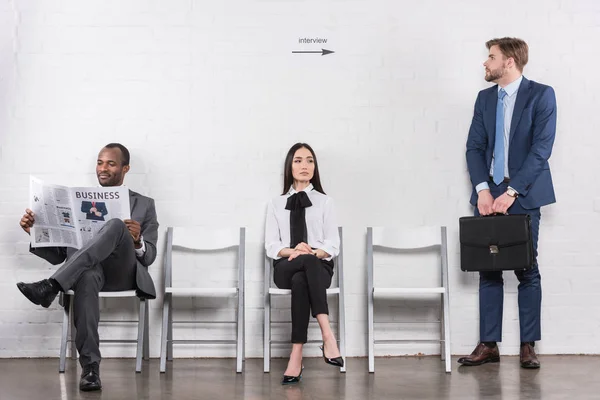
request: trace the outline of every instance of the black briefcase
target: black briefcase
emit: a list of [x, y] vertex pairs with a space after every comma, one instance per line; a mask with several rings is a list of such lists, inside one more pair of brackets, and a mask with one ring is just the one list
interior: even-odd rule
[[534, 261], [534, 255], [530, 216], [526, 214], [516, 214], [514, 215], [496, 215], [473, 217], [463, 217], [459, 218], [461, 262], [461, 270], [466, 271], [485, 271], [522, 270], [532, 268]]

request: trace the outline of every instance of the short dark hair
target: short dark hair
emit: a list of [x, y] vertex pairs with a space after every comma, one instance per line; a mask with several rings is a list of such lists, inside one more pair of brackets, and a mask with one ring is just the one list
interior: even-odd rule
[[486, 42], [486, 46], [488, 50], [493, 46], [497, 45], [502, 54], [507, 58], [513, 58], [516, 66], [521, 73], [528, 62], [528, 45], [524, 40], [517, 38], [505, 37], [503, 38], [498, 38], [492, 39]]
[[292, 170], [292, 165], [294, 156], [297, 150], [301, 148], [305, 148], [309, 150], [312, 155], [314, 162], [315, 167], [313, 177], [310, 181], [313, 185], [314, 189], [321, 193], [325, 194], [320, 181], [320, 177], [316, 155], [312, 148], [308, 144], [304, 143], [296, 143], [289, 150], [285, 160], [284, 167], [284, 174], [283, 191], [282, 195], [284, 195], [288, 192], [294, 181]]
[[126, 166], [129, 165], [130, 161], [130, 154], [128, 149], [123, 145], [119, 143], [110, 143], [103, 147], [106, 148], [117, 148], [121, 151], [122, 159], [122, 166]]

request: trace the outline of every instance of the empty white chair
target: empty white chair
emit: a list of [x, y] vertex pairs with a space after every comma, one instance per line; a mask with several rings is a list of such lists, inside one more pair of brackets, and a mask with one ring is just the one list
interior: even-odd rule
[[[375, 228], [367, 227], [367, 251], [368, 273], [367, 291], [368, 297], [368, 338], [369, 372], [374, 372], [374, 345], [382, 343], [407, 342], [432, 342], [432, 340], [375, 340], [374, 333], [374, 300], [377, 295], [391, 296], [395, 295], [436, 294], [441, 295], [440, 332], [440, 339], [433, 341], [441, 343], [441, 358], [445, 363], [446, 372], [451, 372], [449, 298], [447, 248], [446, 227], [421, 227], [406, 229], [383, 228], [379, 227]], [[413, 288], [383, 287], [374, 287], [374, 250], [378, 248], [384, 248], [402, 250], [412, 250], [432, 248], [439, 250], [441, 259], [440, 268], [440, 285], [436, 287]]]
[[[100, 324], [113, 323], [117, 324], [132, 323], [137, 323], [137, 339], [101, 339], [99, 343], [136, 343], [137, 347], [136, 352], [136, 372], [141, 372], [142, 366], [142, 358], [148, 360], [149, 358], [149, 311], [146, 298], [139, 298], [139, 311], [137, 320], [100, 320]], [[64, 308], [59, 363], [59, 372], [65, 372], [66, 359], [68, 343], [72, 343], [71, 350], [71, 357], [75, 360], [77, 352], [75, 346], [75, 340], [73, 339], [74, 325], [72, 315], [73, 304], [72, 297], [75, 293], [72, 289], [62, 295]], [[136, 290], [129, 290], [125, 291], [105, 292], [99, 292], [99, 298], [137, 298]]]
[[[271, 343], [289, 343], [289, 341], [275, 341], [271, 340], [271, 323], [291, 323], [291, 321], [285, 321], [271, 322], [271, 296], [291, 295], [291, 289], [280, 289], [272, 286], [272, 272], [273, 268], [271, 259], [265, 256], [264, 287], [264, 310], [265, 314], [264, 319], [264, 372], [270, 372]], [[338, 327], [337, 331], [340, 353], [345, 362], [345, 318], [344, 295], [343, 264], [343, 243], [342, 228], [338, 227], [340, 242], [339, 254], [334, 259], [334, 276], [337, 276], [337, 287], [330, 287], [327, 291], [327, 295], [338, 295], [338, 319], [337, 323]], [[308, 343], [320, 343], [322, 340], [308, 340]], [[346, 364], [344, 361], [344, 367], [340, 367], [340, 372], [346, 372]]]
[[[178, 343], [185, 344], [236, 344], [236, 372], [241, 373], [243, 368], [244, 352], [244, 280], [245, 258], [245, 228], [223, 229], [210, 229], [202, 227], [178, 228], [169, 227], [167, 231], [167, 246], [165, 256], [165, 271], [164, 280], [165, 284], [163, 310], [160, 365], [160, 372], [166, 372], [166, 360], [173, 361], [173, 345]], [[237, 275], [238, 279], [236, 287], [216, 288], [174, 287], [172, 283], [173, 259], [173, 249], [178, 248], [207, 252], [237, 247]], [[237, 296], [237, 309], [235, 321], [173, 321], [172, 299], [176, 296], [194, 297], [215, 296], [224, 297]], [[236, 325], [236, 340], [226, 340], [201, 339], [193, 340], [173, 340], [173, 323], [198, 323], [207, 324], [214, 323], [218, 324], [229, 323]]]

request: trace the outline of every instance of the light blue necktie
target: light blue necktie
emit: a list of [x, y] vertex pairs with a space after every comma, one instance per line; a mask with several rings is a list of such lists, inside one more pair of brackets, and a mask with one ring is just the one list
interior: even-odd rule
[[507, 93], [503, 88], [498, 93], [498, 99], [496, 111], [496, 130], [495, 135], [494, 158], [494, 163], [493, 182], [497, 185], [503, 182], [504, 178], [505, 162], [504, 133], [504, 105], [503, 100]]

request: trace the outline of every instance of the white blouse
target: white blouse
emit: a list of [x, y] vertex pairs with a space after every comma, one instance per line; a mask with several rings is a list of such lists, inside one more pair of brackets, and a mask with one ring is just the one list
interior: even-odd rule
[[[339, 254], [340, 240], [333, 201], [330, 197], [319, 192], [311, 184], [304, 189], [313, 206], [305, 208], [305, 214], [307, 229], [307, 244], [313, 248], [321, 249], [331, 256], [325, 260], [330, 260]], [[265, 235], [265, 245], [267, 256], [276, 260], [282, 258], [277, 255], [283, 248], [289, 248], [291, 240], [290, 231], [290, 210], [285, 209], [288, 198], [297, 192], [292, 186], [287, 194], [276, 197], [269, 202], [267, 211]]]

